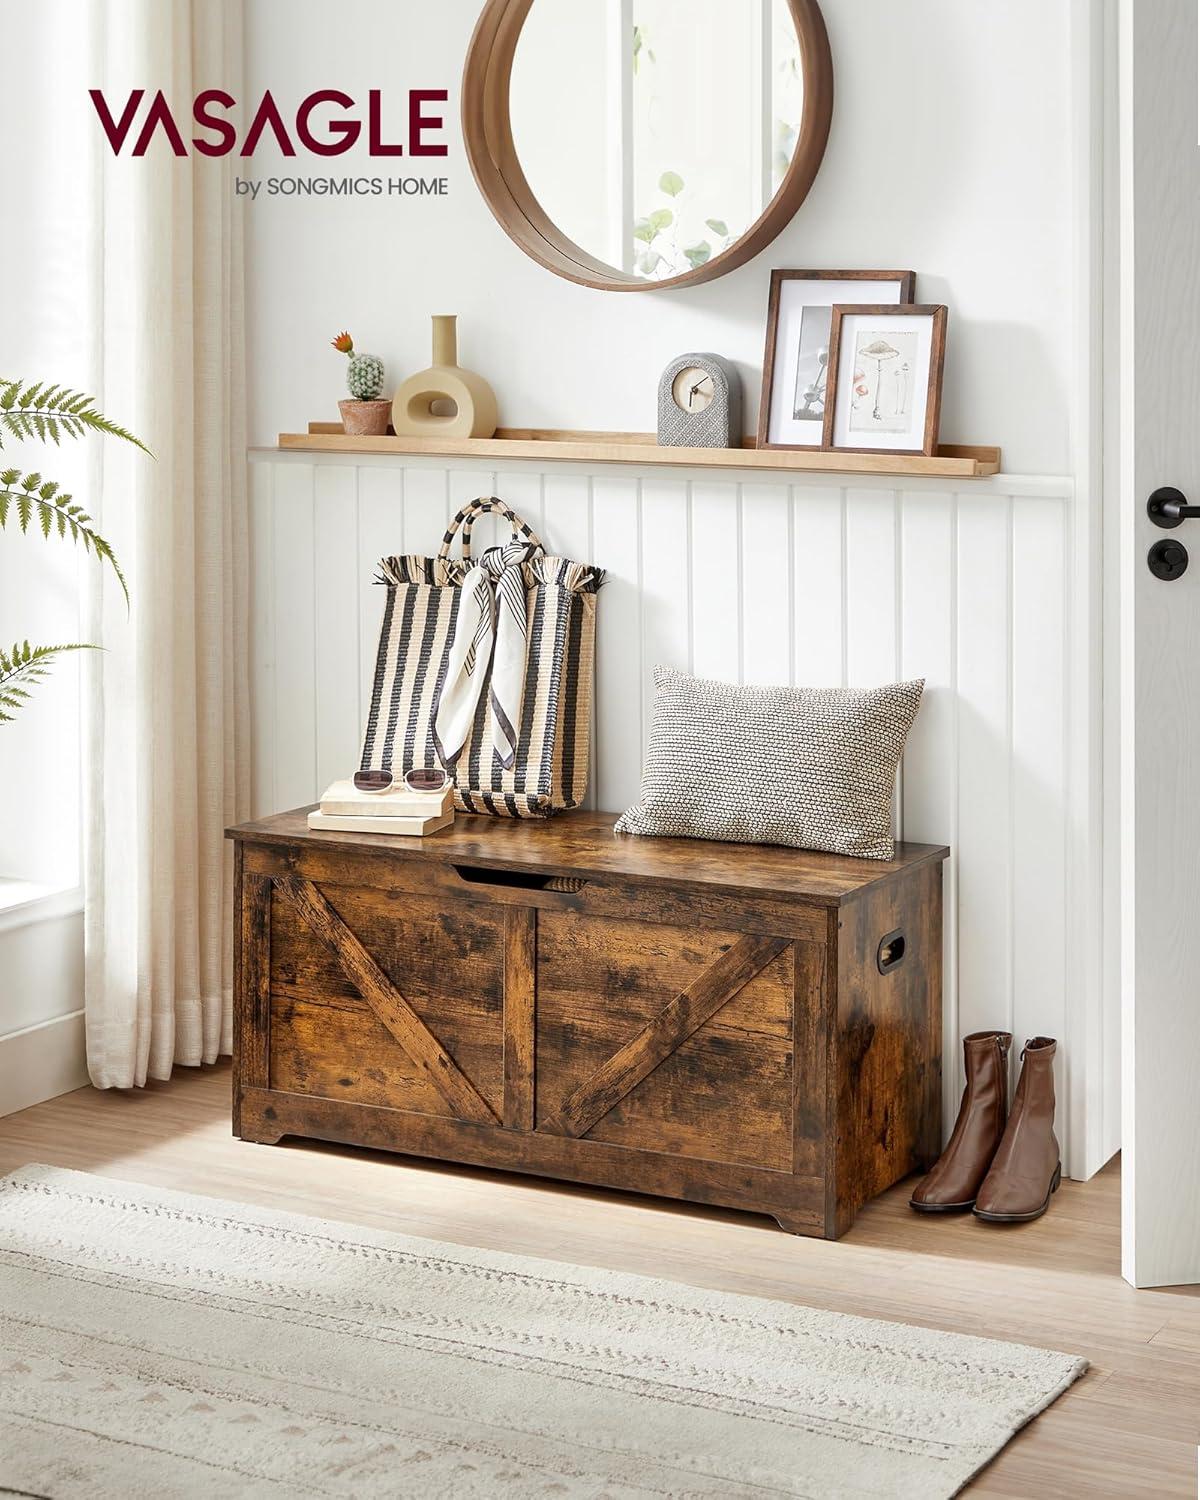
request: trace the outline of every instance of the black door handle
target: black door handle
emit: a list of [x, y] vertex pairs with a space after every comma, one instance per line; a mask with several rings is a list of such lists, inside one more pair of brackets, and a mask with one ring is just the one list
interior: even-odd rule
[[1189, 505], [1183, 493], [1175, 487], [1167, 486], [1155, 490], [1147, 502], [1147, 513], [1152, 522], [1161, 528], [1172, 529], [1181, 524], [1184, 519], [1200, 518], [1200, 506]]

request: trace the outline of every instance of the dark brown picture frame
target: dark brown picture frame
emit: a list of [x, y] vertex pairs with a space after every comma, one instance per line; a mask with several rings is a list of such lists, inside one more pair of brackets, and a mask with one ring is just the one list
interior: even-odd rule
[[[948, 308], [944, 305], [901, 304], [841, 304], [833, 306], [824, 417], [822, 450], [835, 452], [935, 456], [939, 432]], [[922, 446], [900, 448], [835, 445], [834, 437], [838, 399], [841, 386], [842, 323], [845, 316], [862, 316], [886, 318], [928, 317], [932, 319], [931, 344], [924, 432]]]
[[914, 304], [916, 295], [916, 274], [910, 270], [814, 270], [774, 269], [771, 273], [763, 370], [763, 378], [756, 443], [757, 448], [772, 448], [782, 451], [820, 451], [821, 444], [772, 443], [769, 438], [772, 392], [776, 369], [776, 350], [782, 284], [788, 281], [832, 281], [895, 282], [900, 285], [900, 304]]

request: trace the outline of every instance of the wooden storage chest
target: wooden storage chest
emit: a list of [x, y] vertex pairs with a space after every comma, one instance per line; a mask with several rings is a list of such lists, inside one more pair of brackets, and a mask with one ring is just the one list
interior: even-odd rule
[[862, 1203], [936, 1155], [939, 1149], [943, 847], [901, 844], [888, 864], [780, 849], [614, 835], [611, 815], [572, 812], [545, 823], [465, 816], [428, 839], [310, 832], [302, 809], [233, 828], [237, 873], [234, 1130], [242, 1139], [272, 1143], [293, 1134], [755, 1211], [800, 1234], [840, 1236]]

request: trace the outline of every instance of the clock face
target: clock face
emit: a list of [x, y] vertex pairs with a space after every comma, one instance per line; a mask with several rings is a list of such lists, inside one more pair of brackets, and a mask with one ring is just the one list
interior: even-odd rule
[[714, 400], [716, 391], [712, 373], [697, 366], [687, 366], [676, 375], [672, 384], [672, 395], [677, 406], [686, 413], [697, 414], [703, 412]]

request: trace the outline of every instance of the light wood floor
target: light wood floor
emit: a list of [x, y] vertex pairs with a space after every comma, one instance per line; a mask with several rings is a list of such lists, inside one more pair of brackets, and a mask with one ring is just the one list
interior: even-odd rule
[[1114, 1164], [1087, 1185], [1064, 1183], [1047, 1217], [1032, 1225], [1000, 1228], [967, 1218], [921, 1219], [906, 1208], [907, 1188], [897, 1188], [862, 1213], [850, 1235], [834, 1244], [788, 1236], [769, 1220], [327, 1146], [290, 1143], [268, 1148], [235, 1141], [229, 1127], [229, 1069], [223, 1066], [129, 1095], [81, 1090], [0, 1120], [0, 1173], [36, 1161], [472, 1245], [660, 1276], [700, 1285], [923, 1325], [1038, 1344], [1082, 1354], [1093, 1363], [1089, 1374], [1019, 1436], [970, 1488], [970, 1492], [1022, 1500], [1046, 1496], [1195, 1496], [1200, 1420], [1200, 1299], [1195, 1288], [1135, 1292], [1119, 1276], [1119, 1171]]

